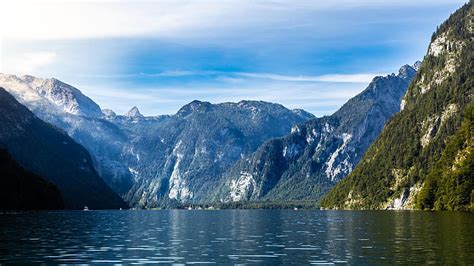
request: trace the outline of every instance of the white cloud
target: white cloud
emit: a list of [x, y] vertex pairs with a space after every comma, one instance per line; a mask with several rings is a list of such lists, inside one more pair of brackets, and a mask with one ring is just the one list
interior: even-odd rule
[[[68, 39], [134, 36], [140, 35], [166, 37], [172, 35], [177, 35], [201, 28], [207, 28], [224, 18], [226, 12], [236, 13], [243, 5], [233, 6], [234, 10], [230, 9], [228, 4], [220, 1], [192, 1], [180, 2], [167, 0], [163, 1], [50, 1], [23, 1], [2, 1], [2, 10], [0, 18], [2, 35], [7, 38], [28, 39]], [[12, 21], [15, 25], [11, 26]]]
[[314, 25], [315, 12], [326, 10], [388, 6], [418, 6], [444, 4], [454, 0], [422, 0], [418, 1], [398, 0], [381, 1], [377, 0], [302, 1], [243, 1], [239, 0], [219, 1], [180, 1], [172, 0], [150, 1], [124, 1], [112, 0], [108, 1], [100, 0], [84, 1], [64, 0], [60, 1], [7, 0], [2, 1], [0, 21], [0, 34], [7, 38], [32, 39], [63, 39], [96, 38], [134, 36], [140, 35], [167, 38], [188, 38], [194, 35], [204, 36], [214, 36], [220, 33], [233, 32], [240, 29], [244, 31], [292, 28], [304, 25]]
[[369, 73], [341, 74], [330, 74], [309, 76], [305, 75], [286, 75], [271, 73], [232, 72], [218, 71], [184, 71], [176, 70], [174, 71], [166, 71], [158, 73], [147, 73], [125, 74], [103, 74], [81, 75], [81, 77], [92, 78], [136, 78], [145, 77], [149, 78], [158, 77], [176, 77], [199, 76], [204, 76], [211, 75], [215, 76], [218, 81], [237, 82], [244, 81], [244, 78], [251, 79], [256, 79], [291, 82], [318, 82], [351, 83], [369, 83], [375, 76], [379, 76], [381, 74]]
[[8, 70], [12, 73], [17, 74], [30, 74], [34, 73], [38, 69], [44, 67], [53, 63], [58, 55], [54, 52], [48, 51], [40, 51], [38, 52], [25, 53], [20, 56], [6, 60], [4, 67], [8, 66]]
[[267, 79], [279, 81], [302, 82], [327, 82], [350, 83], [366, 83], [371, 81], [378, 74], [332, 74], [316, 76], [293, 76], [276, 74], [266, 73], [236, 73], [239, 75], [247, 77], [263, 79]]

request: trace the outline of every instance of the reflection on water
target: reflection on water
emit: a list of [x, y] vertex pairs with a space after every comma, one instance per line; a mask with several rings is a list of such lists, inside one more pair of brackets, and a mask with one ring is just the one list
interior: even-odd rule
[[255, 210], [196, 211], [173, 210], [169, 211], [136, 211], [34, 212], [11, 214], [0, 214], [0, 262], [101, 263], [187, 263], [191, 264], [206, 263], [289, 263], [310, 264], [367, 263], [371, 264], [408, 263], [414, 264], [435, 262], [453, 264], [474, 264], [474, 215], [470, 213], [446, 212], [439, 213], [421, 212], [378, 212]]

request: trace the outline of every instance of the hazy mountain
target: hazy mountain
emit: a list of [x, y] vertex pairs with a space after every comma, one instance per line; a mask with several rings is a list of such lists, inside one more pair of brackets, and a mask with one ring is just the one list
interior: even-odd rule
[[338, 184], [322, 201], [322, 205], [327, 208], [362, 209], [445, 209], [453, 210], [474, 208], [474, 156], [473, 127], [474, 107], [473, 97], [474, 79], [474, 51], [473, 32], [474, 10], [472, 0], [441, 25], [435, 33], [419, 71], [403, 99], [403, 110], [386, 125], [380, 137], [368, 150], [361, 162], [350, 176]]
[[118, 193], [123, 194], [129, 190], [132, 184], [132, 176], [123, 161], [126, 155], [121, 152], [127, 141], [127, 136], [114, 124], [102, 118], [108, 115], [107, 110], [103, 113], [98, 105], [89, 98], [81, 93], [78, 89], [55, 79], [45, 79], [28, 76], [18, 77], [14, 75], [0, 74], [0, 86], [2, 86], [20, 102], [29, 108], [39, 118], [64, 130], [75, 140], [86, 148], [91, 153], [94, 164], [101, 177]]
[[241, 160], [225, 174], [224, 181], [214, 196], [214, 200], [223, 201], [274, 200], [284, 201], [288, 200], [319, 199], [329, 189], [351, 172], [369, 146], [378, 136], [387, 120], [395, 113], [400, 110], [400, 103], [410, 81], [417, 72], [412, 66], [404, 65], [397, 75], [393, 74], [383, 77], [375, 77], [366, 89], [358, 95], [351, 99], [332, 115], [313, 119], [304, 124], [293, 127], [290, 134], [281, 138], [272, 139], [266, 142], [253, 154]]
[[41, 120], [2, 88], [0, 88], [0, 142], [14, 160], [27, 170], [36, 174], [53, 183], [60, 190], [66, 208], [80, 209], [86, 205], [94, 209], [103, 208], [114, 208], [127, 207], [126, 203], [114, 192], [109, 188], [99, 176], [93, 166], [89, 153], [72, 139], [64, 132]]

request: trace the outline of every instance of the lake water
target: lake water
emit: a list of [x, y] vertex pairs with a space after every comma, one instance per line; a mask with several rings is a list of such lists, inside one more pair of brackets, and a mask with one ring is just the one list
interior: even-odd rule
[[414, 264], [435, 262], [447, 264], [474, 264], [474, 217], [473, 213], [445, 212], [342, 211], [238, 210], [203, 211], [171, 210], [167, 211], [97, 211], [31, 212], [12, 214], [0, 214], [0, 262], [95, 263], [225, 263], [313, 264], [344, 263], [377, 264], [397, 263]]

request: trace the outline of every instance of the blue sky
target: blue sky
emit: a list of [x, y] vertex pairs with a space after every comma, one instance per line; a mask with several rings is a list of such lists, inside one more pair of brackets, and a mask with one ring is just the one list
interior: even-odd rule
[[2, 9], [0, 36], [0, 73], [29, 74], [41, 77], [55, 77], [75, 86], [103, 107], [122, 113], [136, 105], [145, 115], [168, 114], [175, 113], [181, 106], [195, 99], [216, 103], [225, 101], [262, 100], [281, 103], [290, 108], [302, 108], [319, 116], [332, 113], [346, 101], [365, 88], [373, 76], [395, 72], [404, 64], [410, 64], [424, 57], [432, 33], [438, 25], [465, 2], [455, 0], [387, 1], [367, 0], [313, 1], [115, 1], [6, 1]]

